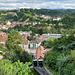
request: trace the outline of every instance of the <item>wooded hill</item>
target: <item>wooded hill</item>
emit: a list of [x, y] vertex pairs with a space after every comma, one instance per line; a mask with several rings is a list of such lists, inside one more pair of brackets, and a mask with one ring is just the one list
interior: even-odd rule
[[[6, 11], [0, 10], [0, 22], [3, 22], [7, 20], [14, 21], [19, 21], [23, 22], [27, 19], [29, 18], [29, 21], [34, 20], [34, 17], [38, 15], [47, 15], [56, 17], [57, 16], [63, 16], [67, 14], [74, 16], [75, 16], [75, 11], [74, 13], [75, 10], [71, 9], [63, 10], [65, 9], [19, 9], [17, 10], [8, 10]], [[72, 14], [71, 15], [71, 13], [72, 13]]]

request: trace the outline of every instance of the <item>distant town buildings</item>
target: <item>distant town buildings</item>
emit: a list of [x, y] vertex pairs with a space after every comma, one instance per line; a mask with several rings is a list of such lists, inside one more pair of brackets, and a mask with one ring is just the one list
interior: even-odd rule
[[11, 23], [8, 19], [8, 21], [6, 21], [6, 25], [11, 25]]
[[41, 15], [40, 17], [47, 19], [51, 19], [51, 16], [45, 15]]
[[38, 47], [39, 45], [40, 47], [41, 41], [42, 40], [37, 39], [35, 40], [31, 40], [29, 44], [29, 48], [33, 48], [34, 49]]
[[58, 21], [62, 19], [60, 17], [56, 17], [52, 19], [54, 20], [52, 21], [57, 20]]
[[53, 19], [53, 21], [56, 20], [58, 21], [61, 20], [61, 17], [57, 16], [59, 17], [54, 17], [46, 15], [42, 15], [39, 17], [47, 19]]
[[31, 36], [29, 35], [33, 32], [31, 31], [27, 31], [29, 32], [25, 31], [20, 31], [20, 33], [19, 31], [20, 35], [24, 35]]
[[26, 35], [25, 35], [23, 36], [22, 37], [22, 42], [23, 40], [22, 44], [19, 44], [20, 47], [21, 45], [22, 50], [27, 51], [28, 51], [29, 41], [30, 40], [28, 40]]
[[11, 28], [17, 25], [22, 25], [22, 26], [26, 25], [30, 25], [35, 26], [36, 24], [40, 24], [40, 22], [12, 22], [12, 24], [9, 20], [4, 23], [5, 24], [0, 24], [0, 29], [8, 29], [10, 27]]
[[[31, 40], [31, 41], [26, 38], [29, 36], [31, 36], [32, 31], [27, 31], [29, 32], [25, 31], [19, 31], [19, 32], [22, 37], [23, 42], [20, 44], [18, 45], [21, 46], [22, 50], [25, 51], [26, 51], [31, 54], [36, 58], [34, 59], [44, 58], [44, 56], [46, 53], [47, 52], [51, 50], [52, 49], [44, 49], [43, 45], [42, 47], [41, 45], [42, 41], [49, 39], [51, 37], [58, 37], [56, 38], [61, 37], [61, 34], [43, 34], [40, 36], [39, 37], [37, 33], [35, 36], [36, 39], [35, 40]], [[8, 39], [8, 35], [4, 32], [0, 31], [0, 43], [3, 44], [3, 47], [6, 48], [6, 40]]]
[[5, 33], [1, 31], [0, 32], [0, 43], [5, 44], [7, 39], [8, 39], [8, 35]]
[[[56, 38], [61, 37], [61, 34], [43, 34], [40, 36], [39, 37], [37, 33], [34, 37], [35, 37], [35, 40], [31, 40], [31, 41], [26, 38], [29, 36], [31, 36], [32, 31], [19, 31], [19, 32], [22, 37], [23, 42], [20, 44], [18, 45], [21, 46], [22, 50], [25, 51], [26, 51], [35, 56], [36, 59], [43, 58], [44, 58], [45, 53], [48, 51], [50, 51], [50, 49], [44, 49], [43, 45], [42, 47], [41, 45], [42, 41], [49, 39], [51, 37], [58, 37]], [[37, 25], [35, 24], [40, 24], [40, 22], [32, 22], [34, 23], [28, 22], [12, 22], [12, 23], [9, 21], [4, 22], [6, 23], [6, 25], [2, 24], [0, 24], [0, 29], [8, 29], [10, 26], [11, 28], [17, 25], [23, 25], [21, 26], [32, 24], [32, 26]], [[0, 31], [0, 43], [1, 43], [5, 46], [3, 46], [5, 49], [6, 45], [5, 47], [6, 41], [8, 39], [8, 35], [5, 33]], [[43, 15], [41, 17], [49, 19], [53, 19], [52, 18], [51, 16]], [[55, 18], [53, 20], [59, 20], [62, 18], [57, 18], [55, 19]]]

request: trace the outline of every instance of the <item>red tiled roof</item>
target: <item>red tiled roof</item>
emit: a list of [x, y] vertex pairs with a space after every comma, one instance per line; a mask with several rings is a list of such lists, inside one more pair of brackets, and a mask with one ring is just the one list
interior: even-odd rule
[[27, 45], [28, 43], [27, 35], [26, 37], [25, 35], [21, 38], [23, 38], [23, 42], [22, 43]]
[[44, 37], [44, 35], [41, 35], [39, 38], [41, 41]]
[[30, 43], [36, 43], [38, 44], [42, 41], [39, 39], [35, 39], [37, 40], [31, 40]]
[[2, 25], [0, 25], [0, 28], [4, 26]]
[[36, 50], [36, 59], [37, 59], [41, 58], [39, 57], [44, 58], [44, 47], [43, 46], [39, 46]]
[[0, 42], [6, 42], [7, 38], [8, 40], [8, 35], [4, 34], [5, 35], [1, 35], [0, 38]]
[[46, 52], [50, 51], [52, 49], [45, 49]]
[[20, 33], [24, 33], [22, 32], [29, 33], [26, 31], [20, 31]]

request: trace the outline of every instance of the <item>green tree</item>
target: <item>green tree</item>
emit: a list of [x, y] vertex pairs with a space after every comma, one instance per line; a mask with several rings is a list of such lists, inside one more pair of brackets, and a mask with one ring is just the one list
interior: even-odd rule
[[[17, 45], [21, 43], [22, 43], [22, 37], [19, 33], [19, 32], [15, 30], [11, 30], [8, 35], [8, 40], [6, 41], [6, 45], [8, 49], [9, 50], [13, 49], [14, 51], [15, 49], [20, 50], [22, 48]], [[20, 49], [18, 49], [19, 47]]]
[[8, 41], [10, 41], [16, 44], [22, 43], [22, 37], [19, 33], [19, 32], [15, 30], [11, 30], [9, 33], [7, 42]]
[[45, 56], [45, 64], [49, 67], [50, 67], [55, 70], [57, 70], [57, 66], [56, 65], [58, 53], [55, 51], [54, 50], [47, 52], [47, 54]]
[[32, 60], [32, 54], [31, 56], [28, 52], [22, 51], [20, 55], [20, 61], [24, 63], [27, 62], [31, 62]]
[[62, 75], [62, 70], [63, 66], [67, 60], [69, 56], [67, 54], [66, 56], [63, 54], [57, 57], [57, 63], [58, 71], [59, 75]]
[[29, 75], [31, 71], [31, 69], [34, 67], [30, 66], [28, 66], [32, 64], [30, 62], [26, 62], [25, 64], [19, 61], [17, 62], [11, 63], [11, 61], [9, 60], [0, 60], [0, 75]]
[[70, 61], [72, 62], [67, 62], [67, 64], [63, 67], [62, 72], [62, 74], [60, 75], [75, 75], [75, 61]]
[[8, 48], [8, 53], [5, 54], [5, 58], [11, 60], [13, 61], [11, 62], [15, 62], [19, 60], [23, 62], [23, 63], [31, 61], [31, 55], [24, 51], [22, 51], [22, 49], [18, 44], [22, 42], [22, 38], [18, 31], [12, 30], [11, 30], [8, 36], [8, 40], [6, 42], [7, 50]]

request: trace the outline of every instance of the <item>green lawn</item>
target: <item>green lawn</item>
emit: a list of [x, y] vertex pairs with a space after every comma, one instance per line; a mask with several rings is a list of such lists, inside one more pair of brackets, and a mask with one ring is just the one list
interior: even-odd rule
[[24, 15], [31, 17], [32, 17], [32, 15], [27, 13], [24, 13]]
[[50, 37], [47, 41], [46, 39], [47, 43], [49, 41], [54, 41], [55, 38], [54, 37]]

